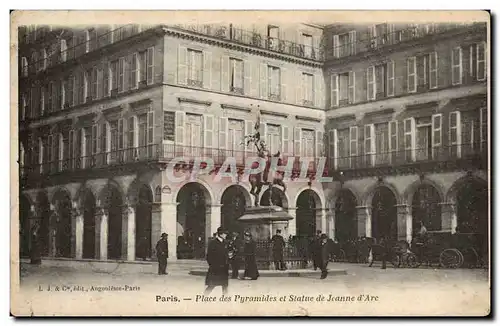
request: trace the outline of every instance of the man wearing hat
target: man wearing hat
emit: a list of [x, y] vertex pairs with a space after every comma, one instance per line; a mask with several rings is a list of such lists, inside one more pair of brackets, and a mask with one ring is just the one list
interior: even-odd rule
[[285, 242], [282, 236], [281, 235], [281, 231], [279, 228], [277, 231], [276, 229], [276, 234], [271, 238], [272, 246], [273, 258], [276, 270], [286, 270], [286, 268], [284, 262], [284, 253]]
[[227, 231], [220, 227], [219, 226], [215, 239], [209, 243], [206, 256], [209, 267], [205, 280], [206, 288], [204, 294], [209, 295], [216, 286], [221, 286], [223, 295], [227, 294], [229, 273], [228, 252], [226, 248], [225, 240], [227, 236]]
[[156, 246], [156, 252], [158, 260], [159, 265], [158, 268], [158, 274], [161, 275], [167, 275], [166, 270], [167, 266], [168, 252], [168, 236], [166, 233], [162, 233], [161, 238], [157, 243]]
[[321, 270], [321, 279], [325, 279], [327, 276], [327, 267], [329, 260], [329, 259], [328, 236], [325, 234], [321, 234], [319, 239], [317, 257], [317, 262], [318, 266]]
[[252, 237], [250, 232], [246, 231], [244, 234], [245, 243], [244, 244], [243, 251], [245, 267], [243, 279], [248, 280], [257, 280], [260, 275], [257, 267], [256, 258], [256, 244]]

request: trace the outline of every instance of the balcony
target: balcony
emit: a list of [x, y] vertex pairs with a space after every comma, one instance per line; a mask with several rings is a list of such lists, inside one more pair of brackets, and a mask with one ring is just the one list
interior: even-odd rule
[[[243, 151], [229, 150], [214, 148], [197, 147], [166, 144], [154, 144], [146, 146], [137, 147], [80, 157], [55, 161], [29, 166], [20, 167], [21, 179], [25, 185], [29, 185], [30, 180], [35, 180], [49, 176], [69, 174], [82, 171], [86, 174], [88, 170], [108, 169], [114, 167], [147, 162], [152, 163], [167, 164], [175, 158], [184, 158], [185, 162], [179, 162], [178, 165], [191, 166], [196, 158], [204, 157], [208, 157], [212, 159], [215, 167], [219, 167], [224, 163], [227, 158], [235, 158], [237, 167], [241, 170], [252, 163], [246, 160], [257, 157], [256, 153]], [[282, 156], [282, 161], [279, 165], [287, 165], [289, 160], [294, 160], [293, 164], [292, 177], [299, 177], [301, 170], [301, 163], [298, 156], [290, 155], [288, 156]], [[315, 175], [317, 170], [319, 161], [319, 157], [314, 157], [309, 164], [307, 171], [307, 176], [311, 177]], [[326, 175], [325, 170], [322, 175]]]
[[[326, 59], [335, 59], [344, 58], [377, 50], [379, 50], [399, 44], [410, 43], [410, 41], [422, 39], [426, 37], [430, 37], [451, 31], [458, 31], [465, 27], [478, 28], [482, 28], [486, 26], [484, 23], [477, 23], [473, 24], [424, 24], [415, 26], [411, 26], [399, 29], [372, 37], [368, 35], [364, 37], [358, 37], [354, 43], [342, 42], [336, 47], [326, 50]], [[365, 33], [357, 33], [362, 35]]]
[[224, 40], [232, 41], [239, 44], [246, 45], [268, 50], [279, 53], [318, 61], [323, 60], [323, 54], [319, 48], [296, 43], [260, 34], [255, 31], [251, 31], [234, 28], [230, 23], [229, 26], [221, 25], [182, 25], [178, 24], [171, 27], [185, 31], [204, 35]]
[[427, 172], [474, 169], [486, 169], [488, 157], [488, 142], [476, 143], [420, 149], [386, 152], [334, 158], [329, 158], [328, 166], [332, 167], [331, 171], [341, 172], [348, 178], [358, 177]]
[[67, 48], [65, 51], [61, 51], [59, 43], [56, 50], [51, 53], [48, 53], [46, 57], [30, 63], [23, 69], [28, 70], [29, 75], [35, 75], [42, 72], [50, 70], [51, 68], [67, 62], [75, 61], [79, 58], [89, 53], [92, 53], [99, 49], [106, 48], [111, 45], [122, 41], [149, 29], [154, 28], [149, 25], [138, 25], [128, 24], [91, 38], [85, 41]]

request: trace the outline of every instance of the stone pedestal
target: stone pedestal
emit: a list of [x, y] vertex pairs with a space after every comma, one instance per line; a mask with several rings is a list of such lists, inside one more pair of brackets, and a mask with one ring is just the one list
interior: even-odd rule
[[372, 237], [372, 223], [371, 206], [358, 206], [356, 207], [357, 211], [357, 224], [358, 236], [361, 236]]

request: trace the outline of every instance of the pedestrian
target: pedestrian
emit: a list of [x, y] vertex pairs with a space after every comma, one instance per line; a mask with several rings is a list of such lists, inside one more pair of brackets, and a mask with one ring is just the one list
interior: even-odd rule
[[284, 252], [285, 242], [282, 236], [281, 235], [281, 231], [282, 230], [278, 229], [275, 235], [271, 238], [272, 246], [273, 258], [276, 271], [277, 270], [286, 270], [286, 268], [284, 262]]
[[208, 246], [206, 258], [209, 266], [205, 281], [206, 287], [204, 295], [208, 296], [216, 286], [222, 286], [222, 294], [226, 295], [228, 287], [229, 268], [228, 259], [228, 253], [225, 242], [227, 235], [227, 231], [220, 227], [219, 226], [215, 239], [210, 242]]
[[156, 246], [156, 252], [158, 260], [158, 275], [168, 275], [167, 271], [166, 273], [168, 254], [168, 236], [166, 233], [162, 233], [161, 238], [157, 243]]
[[389, 252], [388, 253], [389, 248], [388, 241], [385, 236], [382, 236], [379, 244], [381, 248], [382, 252], [381, 254], [382, 258], [382, 265], [381, 269], [386, 269], [386, 262]]
[[40, 265], [41, 263], [41, 253], [39, 233], [40, 231], [40, 225], [37, 223], [35, 223], [31, 231], [31, 243], [30, 254], [31, 262], [29, 263], [36, 265]]
[[232, 279], [237, 279], [239, 275], [239, 271], [240, 261], [239, 253], [241, 246], [240, 239], [238, 238], [239, 234], [237, 232], [233, 232], [232, 236], [228, 243], [228, 253], [229, 261], [231, 268], [232, 271], [231, 276]]
[[327, 266], [329, 262], [329, 253], [328, 238], [326, 234], [321, 234], [318, 243], [318, 266], [321, 270], [321, 279], [325, 279], [326, 278], [328, 273], [327, 270]]
[[319, 266], [320, 259], [320, 255], [319, 251], [320, 251], [321, 234], [322, 234], [321, 230], [317, 230], [316, 234], [313, 238], [310, 245], [311, 249], [312, 258], [313, 262], [313, 267], [315, 271]]
[[257, 280], [260, 275], [257, 267], [256, 258], [256, 244], [252, 237], [252, 236], [249, 232], [245, 232], [244, 235], [245, 240], [243, 252], [245, 263], [245, 269], [243, 279], [250, 280]]

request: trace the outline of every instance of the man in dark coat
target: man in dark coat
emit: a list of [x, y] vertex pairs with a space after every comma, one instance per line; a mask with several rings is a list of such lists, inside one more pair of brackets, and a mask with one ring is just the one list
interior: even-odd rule
[[209, 295], [216, 286], [221, 286], [223, 294], [227, 294], [229, 272], [228, 253], [225, 242], [227, 236], [227, 232], [219, 226], [215, 239], [209, 242], [206, 256], [209, 267], [205, 280], [206, 288], [204, 294]]
[[326, 234], [321, 234], [320, 238], [318, 242], [318, 256], [317, 254], [318, 259], [317, 264], [318, 262], [318, 266], [321, 270], [321, 279], [325, 279], [326, 278], [328, 273], [327, 270], [327, 266], [329, 262], [329, 253], [328, 238]]
[[241, 247], [241, 242], [238, 236], [238, 232], [233, 232], [233, 234], [231, 238], [228, 243], [228, 248], [229, 264], [230, 262], [232, 272], [231, 277], [233, 279], [237, 279], [239, 274], [239, 270], [240, 262], [239, 252]]
[[285, 241], [281, 235], [281, 230], [278, 229], [275, 235], [271, 238], [272, 246], [273, 258], [276, 270], [286, 270], [286, 268], [284, 262], [284, 255], [283, 253], [285, 245]]
[[321, 239], [320, 239], [322, 232], [319, 230], [317, 230], [316, 235], [312, 240], [310, 246], [311, 250], [310, 250], [312, 257], [314, 270], [318, 270], [316, 269], [320, 267], [320, 245]]
[[381, 269], [386, 269], [386, 263], [389, 253], [389, 242], [385, 236], [382, 236], [381, 239], [380, 243], [379, 243], [382, 249], [382, 253], [381, 255], [382, 261], [382, 265]]
[[157, 243], [156, 246], [156, 253], [158, 260], [159, 265], [158, 266], [158, 274], [161, 275], [167, 275], [168, 273], [166, 272], [168, 255], [168, 236], [166, 233], [162, 233], [161, 238]]
[[243, 252], [245, 263], [245, 269], [243, 279], [250, 280], [256, 280], [260, 276], [258, 270], [256, 260], [256, 244], [252, 237], [252, 235], [248, 232], [244, 232], [245, 240]]

